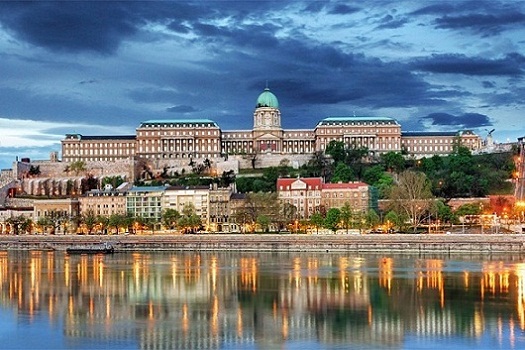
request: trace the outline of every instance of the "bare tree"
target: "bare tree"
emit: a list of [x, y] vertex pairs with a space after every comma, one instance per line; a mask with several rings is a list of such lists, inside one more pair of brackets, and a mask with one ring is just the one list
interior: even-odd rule
[[391, 189], [389, 197], [391, 201], [391, 206], [393, 210], [399, 213], [404, 214], [409, 217], [415, 233], [417, 231], [417, 227], [423, 222], [425, 215], [433, 205], [435, 199], [431, 192], [431, 184], [424, 173], [415, 171], [404, 171], [399, 175], [397, 183]]

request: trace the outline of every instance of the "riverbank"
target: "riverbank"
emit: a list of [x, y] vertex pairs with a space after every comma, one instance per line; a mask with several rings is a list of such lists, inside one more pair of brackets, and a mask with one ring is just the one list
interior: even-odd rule
[[0, 250], [49, 250], [64, 251], [68, 248], [72, 248], [102, 244], [106, 242], [115, 248], [115, 252], [145, 251], [297, 251], [338, 252], [385, 252], [408, 253], [434, 252], [439, 253], [525, 253], [525, 235], [517, 234], [416, 234], [319, 235], [289, 234], [203, 234], [199, 235], [122, 235], [96, 236], [74, 235], [59, 236], [45, 235], [0, 236]]

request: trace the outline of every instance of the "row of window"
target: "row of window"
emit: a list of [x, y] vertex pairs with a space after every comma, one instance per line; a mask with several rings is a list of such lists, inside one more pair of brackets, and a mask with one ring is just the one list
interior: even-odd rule
[[142, 145], [152, 145], [157, 146], [160, 144], [166, 145], [167, 144], [177, 144], [175, 145], [183, 144], [181, 145], [190, 144], [194, 144], [192, 143], [199, 144], [205, 143], [212, 144], [210, 143], [218, 144], [219, 139], [195, 139], [197, 140], [189, 139], [164, 139], [160, 140], [156, 139], [155, 140], [151, 140], [147, 139], [149, 140], [139, 140], [139, 146]]
[[407, 146], [407, 151], [410, 152], [442, 152], [447, 153], [451, 151], [452, 151], [453, 147], [451, 146], [444, 146], [440, 145], [442, 146], [417, 146], [413, 147], [411, 146]]
[[105, 162], [115, 161], [115, 159], [118, 159], [123, 158], [118, 156], [112, 157], [101, 157], [97, 156], [93, 157], [85, 157], [87, 156], [80, 157], [77, 155], [70, 155], [62, 157], [65, 162], [81, 161], [79, 160], [86, 161], [90, 161], [94, 162], [98, 161]]
[[132, 154], [134, 150], [120, 149], [105, 148], [101, 148], [99, 149], [86, 149], [74, 150], [70, 150], [69, 155], [72, 156], [83, 156], [104, 155], [112, 155], [123, 156], [130, 155]]
[[137, 137], [158, 136], [213, 136], [217, 136], [221, 133], [217, 130], [204, 130], [198, 131], [200, 130], [187, 131], [183, 130], [183, 131], [166, 130], [158, 131], [145, 131], [137, 130]]
[[379, 121], [375, 120], [377, 121], [345, 121], [347, 122], [324, 121], [323, 120], [322, 125], [329, 125], [346, 126], [350, 126], [371, 125], [395, 125], [395, 121]]
[[279, 192], [279, 196], [284, 198], [291, 197], [293, 198], [298, 197], [304, 197], [305, 195], [310, 198], [320, 198], [318, 197], [327, 198], [351, 198], [349, 197], [358, 198], [358, 197], [367, 198], [368, 196], [368, 192], [341, 189], [337, 192], [332, 193], [324, 191], [318, 192], [320, 191], [306, 192], [300, 192], [299, 194], [289, 191], [283, 191], [282, 186], [281, 187], [281, 191]]
[[450, 138], [445, 139], [441, 138], [437, 139], [417, 139], [407, 138], [403, 138], [403, 142], [405, 142], [409, 144], [427, 144], [427, 143], [431, 144], [435, 143], [436, 144], [450, 144], [454, 143], [454, 139], [448, 139]]
[[341, 133], [342, 129], [344, 132], [357, 133], [359, 134], [364, 133], [371, 133], [369, 134], [376, 133], [376, 134], [383, 133], [400, 133], [400, 129], [368, 129], [354, 128], [350, 129], [332, 128], [328, 128], [324, 129], [324, 128], [318, 130], [320, 134], [337, 134]]
[[114, 148], [121, 149], [119, 148], [130, 149], [134, 149], [135, 147], [135, 142], [127, 143], [102, 142], [95, 143], [91, 142], [84, 142], [80, 143], [76, 142], [74, 143], [64, 143], [64, 148], [67, 149], [76, 149], [80, 148], [87, 149], [99, 149], [103, 147], [110, 148]]
[[249, 134], [235, 134], [225, 133], [221, 136], [224, 138], [234, 138], [247, 139], [251, 139], [252, 137], [251, 133]]
[[171, 148], [167, 147], [160, 150], [156, 147], [142, 146], [139, 147], [139, 153], [143, 153], [143, 152], [147, 153], [152, 152], [158, 153], [159, 152], [195, 152], [219, 152], [218, 145], [209, 145], [206, 147], [199, 147], [198, 145], [194, 147], [190, 146], [183, 145], [180, 147], [173, 147]]
[[163, 123], [162, 124], [158, 123], [158, 124], [153, 123], [153, 124], [146, 123], [140, 126], [143, 128], [163, 128], [167, 127], [176, 128], [195, 128], [218, 127], [213, 123], [171, 123], [167, 124]]
[[285, 133], [284, 136], [285, 138], [290, 137], [301, 137], [314, 138], [315, 136], [315, 134], [313, 133]]
[[218, 156], [218, 153], [210, 154], [212, 153], [200, 153], [193, 152], [189, 153], [180, 153], [170, 154], [148, 153], [141, 153], [140, 156], [145, 158], [152, 159], [167, 159], [165, 158], [174, 159], [187, 159], [199, 157], [202, 158], [213, 158]]

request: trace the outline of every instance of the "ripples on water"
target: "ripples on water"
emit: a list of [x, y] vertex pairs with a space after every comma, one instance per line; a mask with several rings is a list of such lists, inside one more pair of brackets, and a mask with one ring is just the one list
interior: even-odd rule
[[58, 252], [0, 252], [0, 347], [27, 349], [275, 349], [444, 349], [519, 349], [525, 347], [525, 265], [521, 256], [448, 256], [372, 255], [305, 253], [235, 253], [227, 252], [119, 253], [112, 255], [68, 255]]

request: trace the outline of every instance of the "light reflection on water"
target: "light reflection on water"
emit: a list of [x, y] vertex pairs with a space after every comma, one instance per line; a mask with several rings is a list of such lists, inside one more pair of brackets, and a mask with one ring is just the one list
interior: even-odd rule
[[520, 256], [466, 256], [450, 257], [430, 256], [299, 253], [176, 252], [166, 253], [120, 253], [112, 255], [68, 255], [58, 252], [14, 252], [0, 252], [0, 348], [80, 349], [85, 348], [134, 349], [360, 349], [441, 349], [446, 347], [468, 349], [519, 349], [525, 347], [525, 264]]

